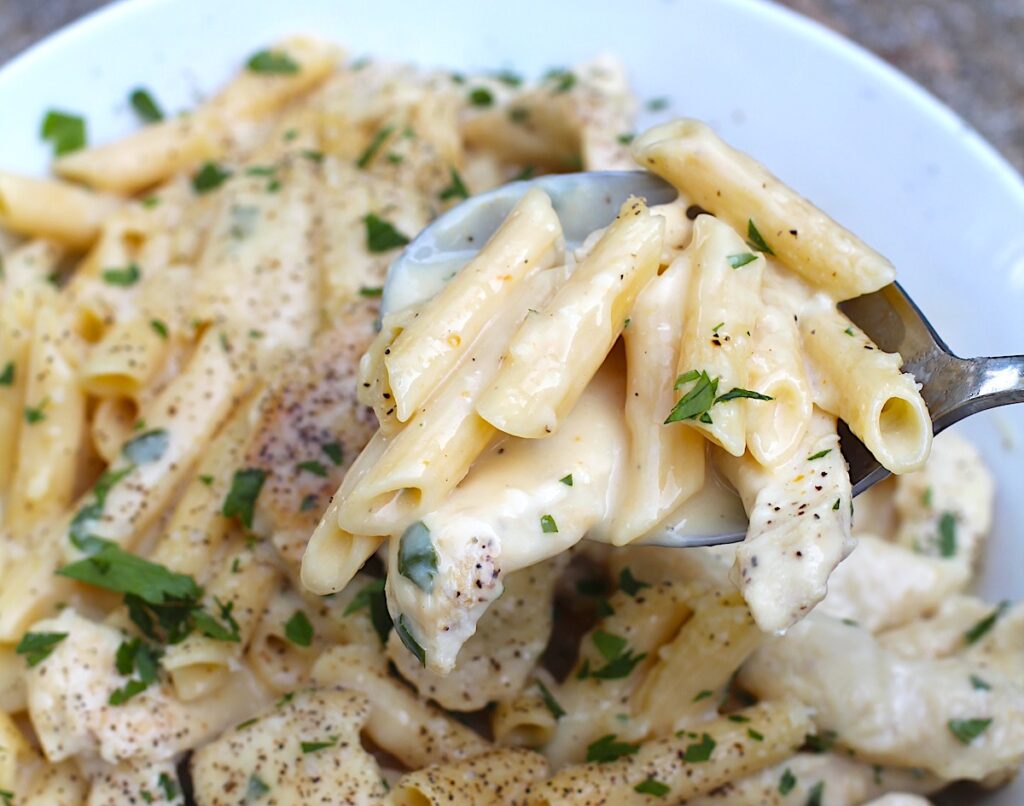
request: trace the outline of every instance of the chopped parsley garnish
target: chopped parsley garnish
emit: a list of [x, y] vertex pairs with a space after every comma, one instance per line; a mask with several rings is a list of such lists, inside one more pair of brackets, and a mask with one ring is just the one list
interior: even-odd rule
[[198, 476], [198, 480], [203, 484], [207, 486], [211, 486], [214, 481], [213, 475], [207, 474], [202, 474]]
[[786, 768], [783, 773], [779, 782], [778, 791], [781, 795], [786, 796], [795, 788], [797, 781], [796, 777], [789, 768]]
[[647, 657], [647, 652], [635, 656], [632, 650], [627, 647], [627, 639], [599, 629], [592, 634], [592, 641], [607, 663], [603, 666], [590, 671], [588, 662], [578, 675], [582, 679], [588, 676], [598, 679], [620, 679], [628, 676], [640, 661]]
[[245, 729], [255, 724], [259, 721], [259, 717], [253, 717], [243, 721], [235, 725], [235, 730], [240, 731]]
[[537, 680], [536, 683], [540, 691], [543, 702], [556, 720], [567, 714], [566, 712], [560, 705], [541, 680]]
[[105, 541], [95, 553], [88, 557], [60, 568], [57, 574], [103, 589], [124, 594], [131, 594], [150, 604], [159, 605], [172, 601], [198, 600], [201, 590], [192, 577], [174, 572], [161, 565], [125, 551], [115, 544]]
[[848, 326], [844, 331], [845, 334], [851, 337], [855, 337], [855, 334], [851, 327]]
[[728, 720], [737, 723], [746, 723], [750, 721], [750, 718], [744, 715], [740, 714], [732, 714], [727, 717]]
[[137, 638], [122, 641], [115, 655], [116, 670], [122, 675], [129, 676], [135, 673], [137, 677], [130, 678], [125, 685], [111, 693], [108, 700], [109, 705], [120, 705], [136, 696], [157, 680], [157, 666], [159, 651]]
[[145, 88], [140, 87], [133, 90], [130, 94], [129, 98], [131, 106], [140, 119], [147, 123], [151, 123], [160, 121], [164, 119], [164, 115], [161, 109], [152, 96]]
[[684, 753], [684, 760], [691, 763], [696, 763], [705, 762], [709, 760], [716, 745], [714, 740], [709, 734], [704, 733], [701, 738], [700, 742], [688, 745]]
[[639, 750], [640, 745], [616, 741], [617, 734], [607, 734], [589, 745], [586, 754], [586, 763], [609, 763], [625, 756], [634, 754]]
[[812, 734], [805, 737], [805, 745], [809, 752], [818, 753], [828, 752], [836, 743], [838, 736], [835, 731], [827, 730], [819, 730], [816, 734]]
[[248, 780], [245, 795], [245, 802], [250, 803], [261, 798], [265, 795], [270, 792], [270, 786], [265, 783], [257, 774], [253, 773]]
[[837, 498], [833, 505], [832, 510], [834, 511], [838, 511], [840, 507], [840, 500], [841, 499]]
[[702, 690], [695, 695], [692, 702], [697, 702], [703, 699], [709, 698], [714, 694], [711, 690], [704, 689], [706, 690]]
[[718, 385], [718, 378], [713, 379], [704, 371], [692, 370], [678, 377], [673, 388], [677, 390], [688, 382], [696, 381], [695, 385], [678, 401], [665, 421], [665, 424], [689, 419], [693, 419], [706, 412], [713, 406]]
[[468, 99], [471, 105], [481, 107], [488, 107], [492, 105], [494, 101], [494, 97], [490, 90], [484, 87], [478, 87], [471, 90], [468, 95]]
[[256, 500], [266, 479], [266, 472], [259, 468], [247, 468], [236, 470], [233, 477], [231, 487], [224, 501], [222, 509], [222, 515], [228, 518], [237, 517], [246, 528], [251, 528]]
[[754, 249], [768, 255], [774, 256], [774, 252], [764, 239], [752, 219], [748, 219], [748, 245]]
[[964, 639], [967, 644], [974, 644], [990, 631], [998, 619], [1005, 611], [1009, 606], [1009, 602], [1004, 601], [999, 604], [994, 611], [974, 624], [973, 626], [964, 633]]
[[267, 50], [261, 50], [250, 57], [246, 64], [248, 70], [254, 73], [287, 75], [299, 72], [300, 66], [286, 53]]
[[361, 286], [358, 293], [361, 296], [369, 298], [377, 298], [382, 296], [383, 292], [383, 287], [379, 286], [371, 287], [365, 286]]
[[80, 116], [57, 110], [48, 110], [44, 118], [41, 128], [41, 138], [52, 143], [55, 155], [59, 156], [82, 148], [86, 143], [86, 127], [84, 119]]
[[619, 588], [630, 596], [635, 596], [641, 589], [651, 587], [650, 583], [644, 582], [635, 578], [632, 573], [630, 567], [626, 567], [621, 570], [619, 577]]
[[531, 179], [534, 175], [536, 168], [531, 165], [527, 165], [509, 180], [510, 182], [521, 181], [525, 181]]
[[384, 593], [385, 579], [375, 579], [370, 582], [361, 589], [347, 606], [343, 613], [346, 616], [359, 611], [359, 610], [370, 607], [371, 597], [379, 593]]
[[150, 322], [150, 328], [161, 338], [166, 340], [169, 336], [169, 332], [166, 323], [159, 319], [152, 319]]
[[572, 487], [573, 485], [573, 477], [571, 473], [559, 479], [559, 482], [567, 486]]
[[627, 639], [598, 629], [595, 632], [592, 637], [593, 642], [603, 657], [607, 660], [613, 660], [620, 655], [627, 645]]
[[414, 654], [422, 666], [426, 667], [426, 654], [424, 649], [413, 636], [407, 624], [404, 614], [400, 614], [398, 619], [394, 626], [396, 632], [402, 642], [408, 650]]
[[299, 646], [308, 647], [311, 645], [314, 633], [313, 627], [304, 611], [298, 609], [289, 619], [285, 625], [285, 634], [289, 641]]
[[151, 209], [157, 207], [160, 203], [160, 197], [152, 195], [145, 198], [140, 201], [141, 206], [146, 209]]
[[958, 741], [965, 745], [969, 744], [976, 738], [986, 731], [992, 722], [992, 718], [973, 718], [971, 719], [952, 719], [947, 722], [948, 729]]
[[422, 590], [428, 593], [433, 590], [435, 578], [438, 572], [438, 556], [431, 537], [430, 531], [420, 520], [407, 527], [400, 538], [398, 564], [399, 573], [409, 579]]
[[754, 254], [749, 252], [745, 252], [727, 256], [727, 261], [733, 269], [738, 269], [755, 261], [758, 257]]
[[383, 144], [394, 131], [394, 126], [389, 125], [379, 129], [358, 159], [356, 164], [359, 168], [364, 169], [368, 166]]
[[36, 666], [48, 657], [57, 645], [67, 637], [69, 633], [57, 632], [27, 632], [16, 646], [16, 654], [23, 655], [29, 668]]
[[194, 620], [196, 628], [201, 634], [214, 640], [240, 643], [240, 629], [237, 621], [233, 618], [232, 613], [234, 602], [223, 603], [215, 596], [214, 601], [218, 609], [220, 618], [224, 621], [223, 625], [215, 618], [204, 610], [196, 610], [194, 614]]
[[141, 276], [141, 272], [137, 264], [131, 263], [127, 267], [121, 268], [110, 268], [102, 270], [102, 277], [103, 281], [110, 285], [125, 287], [131, 286], [138, 282]]
[[329, 458], [334, 465], [341, 465], [343, 461], [343, 446], [340, 442], [334, 441], [336, 442], [325, 443], [321, 445], [321, 449], [325, 455]]
[[930, 486], [923, 491], [921, 498], [921, 502], [923, 506], [927, 508], [931, 508], [932, 504], [933, 492], [933, 488]]
[[298, 463], [295, 468], [300, 472], [305, 471], [319, 477], [326, 477], [328, 472], [324, 464], [316, 460], [309, 460]]
[[300, 152], [303, 157], [318, 165], [323, 163], [324, 158], [324, 153], [319, 151], [310, 149], [305, 149]]
[[559, 68], [548, 71], [544, 77], [544, 80], [553, 82], [552, 92], [555, 94], [568, 92], [574, 87], [577, 81], [576, 75], [571, 71]]
[[4, 366], [2, 372], [0, 372], [0, 386], [12, 386], [15, 378], [15, 365], [13, 361], [8, 361]]
[[558, 529], [557, 524], [553, 516], [549, 514], [541, 515], [540, 522], [542, 533], [557, 533]]
[[27, 423], [31, 425], [38, 423], [46, 419], [45, 409], [49, 402], [49, 398], [44, 398], [39, 405], [34, 407], [28, 406], [24, 406], [24, 416]]
[[395, 248], [402, 247], [409, 243], [410, 239], [392, 224], [371, 212], [364, 217], [367, 239], [367, 248], [372, 253], [379, 253], [388, 251]]
[[169, 432], [164, 429], [154, 429], [140, 434], [125, 442], [122, 448], [122, 455], [135, 465], [155, 462], [161, 459], [169, 446]]
[[369, 582], [361, 589], [344, 610], [343, 615], [347, 616], [360, 610], [365, 607], [369, 607], [371, 622], [382, 643], [385, 643], [393, 625], [390, 615], [387, 608], [384, 590], [385, 584], [385, 579], [377, 579]]
[[969, 678], [972, 688], [976, 690], [991, 690], [991, 685], [977, 675], [971, 674]]
[[759, 732], [751, 728], [746, 732], [751, 739], [759, 742], [764, 740], [764, 736]]
[[812, 788], [809, 793], [808, 798], [806, 802], [806, 806], [822, 806], [822, 801], [825, 785], [825, 781], [818, 781]]
[[173, 780], [167, 773], [160, 773], [158, 780], [158, 786], [162, 789], [167, 800], [173, 800], [177, 798], [179, 793], [177, 781]]
[[192, 178], [191, 182], [194, 192], [201, 194], [211, 191], [223, 184], [231, 175], [230, 171], [222, 168], [217, 164], [209, 161], [204, 163], [200, 169]]
[[642, 782], [634, 787], [634, 791], [641, 794], [645, 794], [657, 797], [665, 797], [670, 791], [670, 787], [652, 777], [649, 777]]
[[625, 145], [629, 145], [635, 138], [635, 134], [631, 133], [623, 133], [618, 135], [616, 139], [619, 144]]
[[668, 98], [662, 97], [650, 99], [646, 104], [646, 109], [653, 112], [658, 111], [662, 111], [668, 107], [670, 102]]
[[111, 692], [108, 699], [108, 704], [116, 706], [125, 703], [139, 694], [148, 688], [148, 684], [137, 678], [132, 678], [123, 686]]
[[337, 737], [330, 737], [326, 740], [308, 742], [304, 741], [300, 742], [301, 750], [303, 754], [311, 753], [336, 746], [338, 740]]
[[772, 401], [772, 397], [754, 391], [741, 388], [734, 388], [729, 391], [717, 397], [714, 404], [716, 404], [742, 398], [764, 401]]
[[452, 199], [467, 199], [470, 195], [458, 172], [453, 168], [450, 169], [451, 184], [440, 192], [439, 199], [445, 201]]
[[807, 457], [807, 461], [813, 461], [822, 458], [826, 456], [830, 453], [832, 449], [825, 449], [812, 454]]
[[941, 517], [939, 523], [939, 536], [938, 547], [940, 556], [948, 558], [954, 556], [957, 551], [957, 542], [956, 521], [954, 515], [949, 512], [944, 512]]

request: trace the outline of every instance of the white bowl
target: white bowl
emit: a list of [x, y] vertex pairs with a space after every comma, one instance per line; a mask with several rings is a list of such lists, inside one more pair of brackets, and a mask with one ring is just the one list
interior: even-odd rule
[[[287, 33], [307, 32], [338, 40], [352, 52], [459, 69], [512, 67], [529, 75], [611, 51], [625, 62], [641, 98], [671, 98], [668, 110], [646, 115], [640, 126], [678, 113], [703, 119], [894, 261], [901, 281], [951, 346], [962, 355], [1024, 353], [1024, 181], [962, 120], [902, 75], [836, 34], [777, 6], [751, 0], [633, 0], [629, 3], [535, 0], [499, 4], [474, 0], [438, 0], [415, 4], [392, 0], [290, 0], [286, 3], [243, 0], [136, 0], [115, 4], [54, 35], [0, 70], [0, 169], [44, 173], [49, 150], [37, 137], [44, 110], [55, 106], [86, 114], [91, 142], [107, 141], [136, 127], [126, 96], [137, 85], [149, 87], [167, 110], [182, 110], [221, 85], [249, 53]], [[1024, 599], [1024, 497], [1018, 493], [1024, 473], [1024, 407], [984, 413], [958, 427], [979, 445], [1000, 482], [995, 529], [981, 577], [980, 592], [990, 599]], [[1023, 781], [986, 799], [990, 804], [1024, 804]]]

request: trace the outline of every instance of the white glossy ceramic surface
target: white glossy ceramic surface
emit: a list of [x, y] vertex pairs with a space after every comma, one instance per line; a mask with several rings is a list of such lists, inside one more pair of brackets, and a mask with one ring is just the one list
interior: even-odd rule
[[[248, 53], [286, 33], [307, 32], [338, 40], [352, 52], [459, 69], [512, 67], [528, 75], [610, 51], [623, 59], [641, 98], [668, 97], [668, 110], [643, 116], [640, 127], [677, 113], [703, 119], [896, 262], [901, 281], [954, 349], [963, 355], [1024, 353], [1024, 182], [970, 127], [920, 88], [855, 45], [784, 9], [755, 0], [634, 0], [630, 2], [522, 0], [512, 3], [457, 0], [422, 2], [335, 0], [131, 0], [116, 4], [55, 35], [0, 70], [0, 169], [43, 173], [49, 154], [36, 135], [44, 110], [57, 106], [85, 114], [93, 143], [130, 131], [136, 124], [126, 99], [131, 87], [147, 85], [168, 111], [184, 110], [222, 84]], [[981, 591], [990, 598], [1024, 598], [1024, 410], [1003, 409], [957, 426], [978, 443], [1000, 480], [996, 528], [983, 569]], [[1024, 804], [1024, 781], [985, 800], [992, 804]]]

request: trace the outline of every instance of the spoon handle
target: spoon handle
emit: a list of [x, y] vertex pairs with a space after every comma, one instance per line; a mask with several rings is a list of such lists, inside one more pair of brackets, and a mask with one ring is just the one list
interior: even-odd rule
[[963, 418], [994, 407], [1024, 402], [1024, 356], [1009, 356], [966, 359], [951, 356], [938, 372], [942, 377], [932, 377], [929, 382], [946, 391], [933, 405], [932, 412], [934, 431], [938, 433]]

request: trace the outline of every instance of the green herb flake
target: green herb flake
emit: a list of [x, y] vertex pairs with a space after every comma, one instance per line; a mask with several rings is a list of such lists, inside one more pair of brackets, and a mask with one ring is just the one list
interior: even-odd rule
[[637, 579], [633, 576], [630, 567], [624, 567], [619, 574], [619, 588], [630, 596], [635, 596], [642, 589], [651, 587], [651, 584]]
[[384, 593], [385, 583], [385, 579], [375, 579], [365, 585], [350, 602], [343, 612], [344, 617], [350, 615], [370, 606], [371, 600], [373, 596]]
[[991, 685], [983, 679], [972, 673], [969, 678], [972, 688], [976, 690], [991, 690]]
[[373, 213], [369, 213], [364, 218], [367, 239], [366, 241], [368, 250], [372, 253], [382, 253], [408, 244], [410, 239], [392, 224]]
[[524, 107], [514, 106], [508, 110], [508, 117], [510, 121], [519, 124], [525, 123], [530, 117], [530, 111]]
[[572, 487], [573, 485], [573, 477], [571, 473], [559, 479], [559, 482], [567, 486]]
[[289, 619], [285, 624], [285, 634], [289, 641], [301, 647], [310, 647], [314, 634], [313, 627], [304, 611], [298, 609]]
[[949, 512], [944, 512], [941, 517], [939, 523], [939, 536], [938, 547], [940, 556], [947, 558], [955, 556], [957, 549], [957, 526], [955, 518], [953, 514]]
[[424, 649], [413, 636], [406, 621], [404, 614], [400, 614], [398, 619], [394, 626], [395, 630], [403, 644], [418, 659], [422, 666], [426, 667], [426, 654]]
[[166, 340], [169, 336], [169, 332], [166, 323], [159, 319], [152, 319], [150, 322], [150, 328], [161, 338]]
[[323, 163], [325, 156], [322, 152], [310, 149], [305, 149], [300, 152], [301, 156], [318, 165]]
[[451, 184], [440, 192], [439, 197], [440, 201], [446, 201], [452, 199], [465, 199], [469, 198], [469, 192], [459, 174], [454, 168], [450, 168]]
[[921, 498], [921, 505], [927, 508], [931, 508], [932, 504], [933, 494], [933, 488], [930, 486], [923, 491]]
[[501, 70], [494, 73], [494, 78], [507, 86], [514, 88], [521, 86], [523, 82], [522, 76], [510, 70]]
[[36, 666], [48, 657], [57, 645], [67, 637], [69, 633], [57, 632], [27, 632], [15, 647], [16, 654], [24, 656], [29, 669]]
[[608, 662], [603, 666], [590, 671], [588, 666], [586, 676], [607, 680], [624, 678], [630, 674], [639, 662], [646, 658], [647, 652], [636, 655], [628, 648], [626, 639], [599, 629], [592, 634], [592, 640], [601, 655]]
[[300, 65], [284, 52], [267, 50], [265, 49], [253, 54], [246, 63], [247, 69], [251, 72], [262, 74], [291, 75], [300, 72]]
[[556, 68], [548, 71], [545, 76], [545, 80], [553, 83], [552, 94], [558, 94], [568, 92], [577, 84], [577, 77], [573, 72], [563, 69]]
[[640, 745], [616, 741], [616, 734], [608, 734], [588, 745], [586, 753], [586, 763], [609, 763], [625, 756], [634, 754], [639, 750]]
[[108, 704], [115, 706], [123, 704], [136, 696], [148, 688], [148, 684], [138, 679], [132, 678], [124, 686], [111, 692], [108, 699]]
[[688, 382], [696, 381], [695, 385], [676, 403], [664, 424], [691, 419], [695, 419], [708, 411], [714, 404], [719, 381], [710, 377], [706, 371], [691, 370], [677, 378], [674, 388], [677, 390]]
[[845, 334], [851, 337], [855, 337], [855, 334], [851, 327], [847, 327], [844, 331]]
[[560, 705], [545, 685], [538, 679], [536, 683], [540, 691], [543, 702], [556, 720], [566, 715], [566, 712]]
[[152, 195], [141, 200], [140, 204], [143, 208], [148, 209], [152, 209], [156, 207], [160, 204], [160, 197]]
[[49, 403], [49, 398], [44, 398], [39, 405], [34, 407], [28, 406], [24, 406], [24, 418], [29, 425], [36, 424], [46, 419], [46, 415], [45, 410]]
[[200, 169], [192, 178], [191, 182], [194, 192], [198, 194], [203, 194], [215, 189], [225, 182], [232, 175], [229, 170], [221, 168], [217, 163], [207, 161], [203, 164]]
[[768, 255], [775, 256], [774, 252], [764, 239], [752, 219], [748, 219], [748, 245], [754, 249]]
[[122, 455], [135, 465], [145, 464], [160, 461], [169, 446], [170, 436], [168, 431], [164, 429], [154, 429], [140, 434], [125, 442], [122, 448]]
[[468, 100], [471, 105], [479, 107], [488, 107], [492, 105], [495, 100], [491, 91], [484, 87], [478, 87], [471, 90], [468, 95]]
[[651, 777], [649, 777], [634, 787], [635, 792], [661, 798], [664, 797], [671, 791], [669, 786]]
[[378, 298], [382, 296], [383, 292], [383, 287], [380, 286], [374, 287], [361, 286], [358, 292], [360, 296], [368, 298]]
[[308, 460], [298, 463], [296, 466], [297, 471], [302, 472], [306, 472], [319, 477], [326, 477], [328, 473], [327, 469], [324, 464], [316, 460]]
[[999, 604], [992, 613], [978, 621], [969, 629], [964, 634], [965, 643], [970, 644], [974, 644], [990, 631], [998, 619], [1005, 611], [1009, 606], [1009, 602], [1004, 601]]
[[557, 533], [558, 529], [557, 524], [553, 516], [549, 514], [546, 514], [540, 517], [540, 525], [543, 533]]
[[261, 798], [271, 791], [269, 786], [256, 774], [254, 773], [249, 777], [244, 798], [246, 803], [251, 803]]
[[240, 642], [240, 627], [232, 615], [234, 602], [223, 602], [214, 596], [214, 602], [218, 609], [220, 619], [225, 623], [219, 622], [214, 616], [201, 609], [196, 609], [193, 614], [194, 624], [201, 634], [213, 640], [236, 643]]
[[321, 445], [321, 450], [331, 461], [336, 466], [340, 466], [343, 461], [343, 447], [342, 443], [335, 441], [336, 442], [325, 443]]
[[160, 121], [164, 119], [164, 115], [161, 109], [148, 90], [142, 87], [138, 87], [131, 92], [129, 98], [130, 104], [137, 115], [143, 122], [151, 123]]
[[728, 720], [737, 723], [746, 723], [750, 721], [750, 718], [744, 715], [740, 714], [732, 714], [727, 717]]
[[611, 661], [620, 656], [627, 645], [627, 639], [598, 629], [592, 636], [592, 641], [605, 660]]
[[15, 376], [15, 365], [13, 361], [8, 361], [4, 366], [2, 372], [0, 372], [0, 386], [11, 386], [14, 384]]
[[735, 270], [747, 265], [757, 260], [757, 255], [748, 252], [727, 255], [727, 261], [731, 267]]
[[692, 702], [697, 702], [704, 699], [709, 698], [714, 694], [711, 690], [704, 689], [706, 690], [702, 690], [695, 695]]
[[438, 557], [429, 530], [422, 521], [417, 521], [408, 527], [400, 537], [398, 564], [399, 573], [409, 579], [422, 590], [429, 593], [433, 590], [434, 582], [438, 572]]
[[384, 143], [394, 131], [394, 126], [389, 125], [379, 129], [365, 149], [357, 160], [357, 167], [364, 169], [369, 165]]
[[832, 510], [834, 511], [838, 511], [840, 507], [840, 500], [841, 499], [837, 498], [833, 505]]
[[830, 453], [832, 449], [824, 449], [808, 456], [806, 461], [813, 461], [822, 458], [826, 456]]
[[163, 566], [125, 551], [113, 543], [103, 541], [97, 551], [87, 558], [74, 562], [59, 569], [56, 574], [96, 587], [115, 592], [137, 596], [143, 601], [155, 605], [161, 605], [167, 602], [197, 601], [202, 591], [191, 576], [173, 572]]
[[623, 133], [618, 135], [616, 139], [619, 144], [624, 145], [630, 145], [635, 138], [635, 134], [631, 133]]
[[986, 731], [993, 721], [991, 718], [972, 718], [970, 719], [952, 719], [947, 722], [948, 729], [959, 742], [965, 745], [969, 745], [972, 741]]
[[202, 474], [198, 476], [198, 480], [203, 484], [207, 486], [211, 486], [214, 481], [214, 476], [209, 474]]
[[764, 736], [759, 732], [751, 728], [747, 729], [747, 734], [752, 740], [760, 742], [764, 740]]
[[662, 111], [668, 108], [670, 102], [668, 98], [664, 97], [657, 97], [649, 100], [646, 104], [646, 110], [653, 112]]
[[338, 741], [337, 737], [330, 737], [326, 740], [308, 742], [304, 741], [300, 742], [301, 750], [303, 754], [313, 753], [318, 751], [336, 746]]
[[797, 781], [796, 777], [789, 768], [786, 768], [783, 773], [780, 779], [778, 789], [780, 795], [785, 796], [792, 792], [796, 785]]
[[754, 391], [735, 387], [733, 389], [719, 396], [715, 400], [715, 404], [727, 402], [737, 399], [749, 399], [763, 401], [770, 401], [774, 398]]
[[237, 517], [245, 528], [251, 528], [256, 500], [266, 479], [266, 471], [259, 468], [246, 468], [235, 471], [230, 489], [224, 501], [222, 508], [222, 516], [229, 518]]
[[825, 785], [825, 781], [819, 781], [811, 788], [806, 802], [806, 806], [822, 806], [823, 796]]
[[536, 170], [534, 166], [528, 165], [523, 167], [521, 171], [516, 174], [509, 180], [510, 182], [525, 181], [531, 179], [534, 175]]
[[82, 148], [86, 143], [86, 125], [83, 117], [59, 110], [48, 110], [44, 117], [41, 128], [41, 139], [51, 141], [55, 155], [59, 156]]
[[838, 736], [835, 731], [827, 730], [820, 730], [816, 733], [805, 737], [805, 745], [810, 753], [825, 753], [832, 749], [838, 738]]
[[131, 263], [127, 267], [119, 268], [108, 268], [103, 270], [101, 275], [104, 282], [110, 285], [125, 287], [129, 287], [135, 285], [141, 277], [141, 271], [137, 264]]
[[716, 744], [713, 738], [707, 733], [703, 733], [700, 742], [688, 745], [685, 750], [684, 755], [685, 762], [696, 763], [706, 762], [710, 759]]

